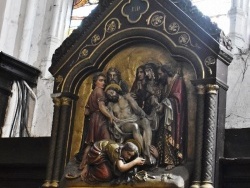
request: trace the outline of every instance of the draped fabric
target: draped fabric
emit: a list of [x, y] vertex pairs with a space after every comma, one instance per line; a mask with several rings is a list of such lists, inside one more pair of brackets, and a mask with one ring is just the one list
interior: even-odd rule
[[104, 182], [112, 180], [116, 175], [120, 175], [117, 170], [116, 167], [116, 162], [121, 159], [120, 147], [119, 144], [118, 144], [111, 140], [101, 140], [103, 141], [96, 142], [91, 148], [88, 154], [87, 158], [88, 170], [84, 179], [87, 183], [93, 183]]
[[103, 90], [103, 89], [96, 87], [92, 92], [88, 100], [87, 107], [88, 108], [89, 108], [90, 115], [89, 119], [89, 125], [87, 137], [85, 141], [86, 144], [92, 145], [94, 142], [99, 141], [103, 139], [108, 139], [111, 137], [110, 136], [107, 125], [108, 124], [107, 119], [99, 109], [99, 103], [97, 102], [101, 101], [105, 102], [106, 98], [105, 99], [105, 94]]
[[[164, 104], [165, 107], [164, 116], [161, 120], [159, 129], [158, 130], [158, 134], [159, 136], [157, 140], [157, 146], [159, 153], [159, 165], [178, 165], [184, 160], [186, 153], [185, 149], [187, 149], [185, 145], [186, 141], [185, 135], [187, 134], [187, 122], [186, 124], [187, 117], [186, 113], [187, 109], [186, 104], [187, 106], [186, 95], [186, 89], [185, 84], [182, 77], [176, 75], [172, 83], [169, 88], [166, 98], [168, 102], [168, 105]], [[165, 117], [168, 116], [171, 111], [172, 121]], [[171, 107], [171, 110], [168, 109]]]

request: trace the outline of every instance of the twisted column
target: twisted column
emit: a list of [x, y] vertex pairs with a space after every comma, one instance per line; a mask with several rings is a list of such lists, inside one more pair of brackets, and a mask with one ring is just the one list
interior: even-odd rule
[[200, 188], [201, 178], [201, 170], [202, 152], [203, 136], [204, 118], [204, 113], [205, 95], [205, 87], [202, 85], [198, 85], [196, 86], [197, 92], [197, 105], [196, 122], [196, 126], [195, 149], [195, 160], [194, 169], [193, 180], [190, 188]]
[[57, 137], [58, 128], [60, 116], [61, 101], [60, 98], [53, 98], [54, 106], [53, 122], [52, 127], [51, 138], [50, 142], [49, 155], [46, 174], [46, 179], [42, 187], [50, 187], [50, 184], [52, 180], [52, 175], [54, 162], [55, 158], [55, 154], [54, 152], [56, 147]]
[[205, 122], [204, 132], [203, 157], [202, 170], [201, 181], [202, 179], [201, 185], [202, 183], [201, 188], [213, 188], [213, 175], [215, 160], [215, 151], [216, 123], [216, 117], [217, 97], [217, 92], [219, 88], [217, 85], [214, 85], [208, 84], [206, 88], [207, 90], [207, 98], [206, 105], [207, 103]]

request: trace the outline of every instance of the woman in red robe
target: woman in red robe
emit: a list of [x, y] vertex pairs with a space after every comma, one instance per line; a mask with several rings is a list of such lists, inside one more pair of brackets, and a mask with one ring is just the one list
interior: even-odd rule
[[137, 165], [143, 165], [146, 160], [138, 156], [138, 152], [139, 154], [138, 147], [133, 143], [128, 141], [123, 146], [111, 140], [100, 140], [102, 141], [95, 142], [93, 146], [89, 150], [87, 157], [86, 165], [82, 172], [81, 177], [85, 182], [94, 184], [95, 183], [108, 182], [115, 178], [119, 176], [123, 173], [131, 169]]

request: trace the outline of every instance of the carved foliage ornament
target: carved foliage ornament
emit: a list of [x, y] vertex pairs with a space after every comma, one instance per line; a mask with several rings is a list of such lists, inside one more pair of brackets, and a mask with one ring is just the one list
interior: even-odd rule
[[91, 39], [90, 43], [86, 44], [82, 49], [79, 54], [78, 58], [79, 59], [77, 60], [86, 58], [91, 54], [88, 52], [92, 51], [89, 49], [95, 46], [96, 46], [106, 38], [106, 35], [107, 33], [110, 34], [114, 32], [119, 29], [120, 29], [121, 25], [121, 22], [116, 18], [111, 18], [111, 19], [107, 21], [105, 25], [103, 34], [94, 33], [91, 37]]
[[155, 11], [157, 12], [152, 13], [147, 20], [147, 24], [150, 25], [152, 25], [154, 27], [162, 27], [163, 31], [170, 35], [177, 35], [178, 37], [178, 43], [182, 46], [188, 47], [189, 46], [199, 49], [202, 48], [196, 43], [197, 44], [193, 44], [190, 36], [187, 32], [183, 31], [181, 31], [181, 27], [179, 23], [175, 22], [170, 23], [166, 28], [166, 25], [167, 21], [166, 16], [163, 12], [159, 11]]
[[215, 58], [213, 56], [209, 56], [205, 59], [204, 63], [205, 65], [208, 69], [210, 74], [212, 74], [212, 71], [211, 66], [215, 64], [216, 62]]
[[58, 75], [56, 78], [55, 82], [57, 83], [57, 87], [56, 87], [58, 91], [64, 79], [63, 78], [61, 75]]

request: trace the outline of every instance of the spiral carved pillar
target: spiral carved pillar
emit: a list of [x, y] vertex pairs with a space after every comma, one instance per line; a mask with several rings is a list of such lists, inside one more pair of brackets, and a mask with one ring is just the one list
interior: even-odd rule
[[213, 176], [215, 161], [215, 150], [216, 130], [216, 121], [217, 115], [216, 117], [217, 101], [217, 92], [219, 88], [217, 85], [208, 84], [206, 87], [207, 95], [206, 107], [206, 111], [204, 131], [203, 150], [202, 170], [201, 179], [201, 188], [213, 188]]
[[201, 180], [201, 170], [202, 152], [203, 136], [204, 118], [204, 113], [205, 95], [205, 87], [202, 85], [198, 85], [196, 86], [197, 92], [197, 109], [196, 122], [196, 126], [195, 151], [195, 160], [194, 169], [193, 180], [190, 188], [200, 188]]

